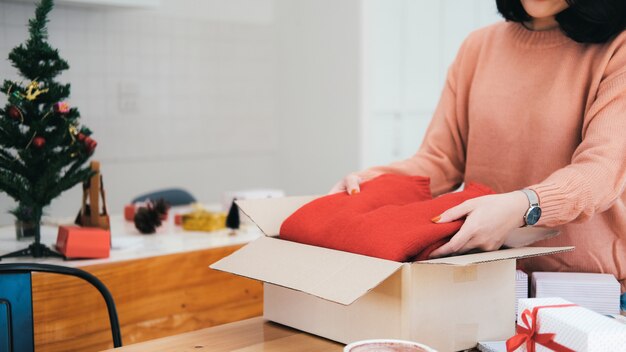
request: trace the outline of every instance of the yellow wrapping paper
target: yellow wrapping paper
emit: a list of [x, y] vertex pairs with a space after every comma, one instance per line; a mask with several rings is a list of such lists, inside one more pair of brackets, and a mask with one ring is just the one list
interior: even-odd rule
[[208, 232], [226, 228], [226, 220], [227, 214], [224, 212], [216, 212], [208, 211], [199, 207], [197, 209], [188, 214], [184, 214], [182, 217], [182, 226], [184, 230], [193, 231], [206, 231]]

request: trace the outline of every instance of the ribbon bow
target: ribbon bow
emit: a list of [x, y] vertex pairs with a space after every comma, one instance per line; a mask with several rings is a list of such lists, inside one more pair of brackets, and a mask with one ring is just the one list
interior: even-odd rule
[[517, 334], [506, 341], [507, 352], [511, 352], [515, 350], [525, 343], [528, 352], [535, 352], [535, 348], [537, 343], [557, 352], [575, 352], [575, 351], [555, 342], [554, 339], [556, 335], [555, 333], [544, 333], [542, 334], [538, 332], [539, 329], [537, 316], [540, 309], [549, 308], [559, 308], [577, 306], [574, 304], [563, 304], [561, 305], [554, 305], [540, 306], [533, 308], [532, 312], [528, 309], [524, 310], [521, 315], [521, 319], [524, 326], [518, 324], [516, 327]]

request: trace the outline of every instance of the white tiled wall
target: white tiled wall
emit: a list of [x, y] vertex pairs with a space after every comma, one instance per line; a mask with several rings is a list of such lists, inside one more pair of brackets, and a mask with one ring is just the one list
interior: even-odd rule
[[[276, 114], [274, 5], [272, 0], [161, 0], [161, 5], [154, 9], [133, 9], [58, 5], [52, 12], [49, 27], [50, 42], [70, 64], [71, 68], [58, 79], [72, 84], [71, 104], [79, 108], [83, 123], [91, 128], [99, 144], [94, 158], [101, 161], [110, 210], [119, 213], [123, 205], [139, 193], [169, 186], [185, 186], [201, 200], [217, 201], [222, 191], [256, 186], [277, 187], [277, 119]], [[26, 20], [33, 15], [34, 5], [0, 0], [0, 78], [16, 78], [16, 71], [5, 59], [10, 49], [27, 39]], [[58, 216], [71, 216], [80, 204], [79, 190], [75, 188], [53, 202], [47, 213]], [[11, 220], [5, 213], [12, 205], [5, 195], [0, 194], [0, 224]], [[3, 95], [0, 105], [6, 101]]]

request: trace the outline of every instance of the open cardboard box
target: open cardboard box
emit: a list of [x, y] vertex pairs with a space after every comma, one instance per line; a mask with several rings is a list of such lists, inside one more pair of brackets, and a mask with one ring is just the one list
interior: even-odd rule
[[408, 263], [397, 262], [292, 242], [276, 238], [283, 220], [300, 207], [317, 197], [308, 196], [238, 201], [239, 208], [256, 223], [266, 236], [259, 238], [231, 255], [213, 264], [211, 268], [232, 273], [264, 282], [264, 318], [342, 343], [365, 339], [382, 338], [412, 340], [428, 345], [440, 351], [455, 351], [474, 347], [479, 340], [502, 340], [514, 335], [515, 317], [515, 289], [516, 259], [573, 250], [573, 247], [544, 248], [536, 247], [516, 248]]

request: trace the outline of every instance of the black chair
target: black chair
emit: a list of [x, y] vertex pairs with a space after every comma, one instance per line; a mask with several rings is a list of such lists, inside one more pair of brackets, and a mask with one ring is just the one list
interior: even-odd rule
[[47, 264], [21, 263], [12, 263], [8, 264], [0, 264], [0, 351], [17, 352], [29, 352], [34, 351], [34, 344], [31, 272], [41, 272], [73, 276], [85, 280], [96, 288], [105, 300], [109, 316], [114, 347], [122, 347], [122, 342], [119, 323], [114, 301], [111, 294], [103, 283], [93, 275], [80, 269]]
[[151, 200], [155, 201], [159, 199], [163, 199], [172, 206], [187, 205], [196, 202], [196, 199], [187, 191], [183, 189], [177, 188], [172, 188], [170, 189], [165, 189], [152, 192], [144, 194], [133, 199], [131, 203], [142, 202], [147, 200]]

